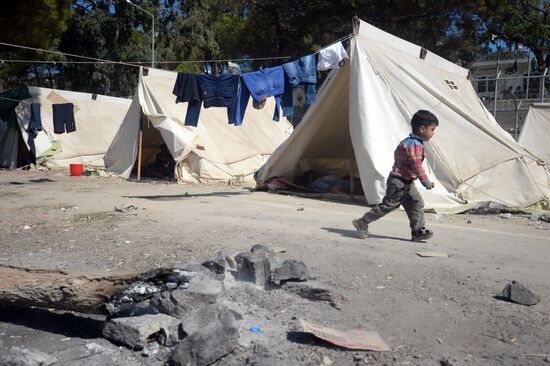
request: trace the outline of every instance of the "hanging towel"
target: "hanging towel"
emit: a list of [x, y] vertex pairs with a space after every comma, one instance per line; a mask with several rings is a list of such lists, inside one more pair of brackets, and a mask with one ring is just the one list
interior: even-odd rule
[[52, 104], [53, 112], [53, 117], [54, 133], [58, 134], [62, 134], [65, 132], [69, 133], [75, 131], [76, 127], [74, 115], [74, 107], [73, 103], [66, 103], [62, 104]]
[[348, 58], [348, 55], [341, 41], [334, 44], [319, 51], [319, 59], [317, 65], [318, 70], [327, 70], [337, 68], [339, 68], [341, 61]]
[[279, 121], [280, 98], [284, 91], [284, 72], [281, 66], [269, 68], [254, 72], [241, 75], [241, 89], [238, 97], [236, 123], [237, 126], [242, 124], [244, 116], [250, 96], [251, 96], [256, 103], [260, 103], [268, 97], [275, 96], [276, 105], [273, 120]]
[[281, 104], [283, 111], [283, 116], [291, 116], [293, 113], [293, 99], [292, 95], [294, 86], [305, 85], [306, 103], [310, 104], [314, 104], [316, 100], [316, 86], [317, 80], [315, 54], [306, 56], [302, 57], [295, 61], [288, 63], [282, 65], [286, 75], [284, 93], [282, 97]]

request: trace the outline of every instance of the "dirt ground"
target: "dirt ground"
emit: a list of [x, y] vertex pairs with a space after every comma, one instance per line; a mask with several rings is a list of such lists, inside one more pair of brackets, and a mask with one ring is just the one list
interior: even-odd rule
[[[289, 364], [319, 365], [325, 356], [338, 365], [386, 364], [391, 365], [437, 365], [445, 357], [455, 365], [537, 365], [550, 363], [550, 278], [548, 270], [550, 255], [550, 224], [532, 221], [526, 216], [515, 215], [511, 218], [470, 215], [427, 215], [427, 225], [436, 235], [427, 243], [410, 243], [406, 214], [397, 211], [371, 226], [371, 238], [359, 240], [350, 221], [366, 212], [364, 206], [277, 195], [224, 185], [182, 185], [159, 182], [137, 182], [95, 177], [70, 177], [64, 172], [0, 172], [0, 264], [74, 271], [110, 272], [176, 266], [217, 253], [221, 248], [233, 252], [248, 250], [254, 243], [286, 248], [285, 257], [304, 261], [317, 279], [332, 286], [344, 299], [338, 308], [322, 303], [301, 300], [290, 303], [272, 301], [250, 295], [250, 315], [260, 308], [263, 319], [259, 343]], [[99, 365], [104, 364], [149, 365], [159, 361], [111, 344], [100, 336], [102, 318], [44, 309], [1, 309], [0, 314], [0, 353], [14, 345], [38, 349], [56, 357], [61, 365]], [[285, 335], [294, 317], [340, 329], [361, 329], [377, 331], [393, 350], [382, 353], [349, 351], [313, 341], [295, 339]], [[540, 303], [531, 308], [494, 299], [510, 280], [517, 280], [541, 297]], [[449, 253], [451, 258], [421, 258], [414, 252], [427, 249]], [[118, 351], [116, 364], [101, 358], [101, 347]], [[134, 204], [139, 209], [126, 213], [115, 212], [114, 206]]]

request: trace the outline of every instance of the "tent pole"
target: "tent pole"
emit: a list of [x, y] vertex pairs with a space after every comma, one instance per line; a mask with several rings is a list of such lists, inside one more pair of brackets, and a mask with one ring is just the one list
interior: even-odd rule
[[355, 161], [354, 156], [351, 160], [350, 175], [350, 199], [353, 200], [354, 196], [354, 171]]
[[137, 177], [138, 181], [140, 180], [141, 176], [141, 170], [142, 150], [142, 135], [141, 122], [140, 124], [139, 136], [138, 149], [138, 162]]

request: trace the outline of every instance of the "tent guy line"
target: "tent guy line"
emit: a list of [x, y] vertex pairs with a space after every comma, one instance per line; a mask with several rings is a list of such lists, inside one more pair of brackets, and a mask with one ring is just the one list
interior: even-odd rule
[[[0, 63], [12, 62], [16, 63], [33, 62], [59, 64], [93, 64], [97, 63], [102, 64], [117, 64], [135, 67], [142, 67], [142, 64], [149, 64], [151, 61], [133, 61], [127, 62], [102, 59], [50, 50], [0, 42], [0, 45], [31, 50], [38, 52], [46, 52], [65, 56], [81, 58], [91, 60], [87, 62], [81, 61], [63, 61], [41, 60], [11, 60], [1, 59]], [[255, 61], [268, 60], [289, 59], [296, 58], [291, 56], [277, 56], [273, 57], [244, 58], [226, 59], [194, 60], [162, 61], [158, 61], [155, 63], [162, 64], [198, 63], [224, 62], [237, 61]], [[313, 54], [318, 54], [321, 50], [339, 42], [352, 38], [355, 34], [349, 34], [327, 45], [322, 47]]]

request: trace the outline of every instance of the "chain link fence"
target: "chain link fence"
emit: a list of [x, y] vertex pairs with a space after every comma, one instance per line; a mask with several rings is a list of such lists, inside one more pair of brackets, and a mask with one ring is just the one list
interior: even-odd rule
[[517, 140], [530, 106], [535, 103], [539, 103], [550, 102], [550, 81], [549, 68], [542, 73], [536, 73], [529, 75], [506, 75], [502, 76], [500, 72], [496, 77], [481, 77], [471, 80], [474, 88], [487, 109], [492, 113], [499, 125], [507, 131]]

